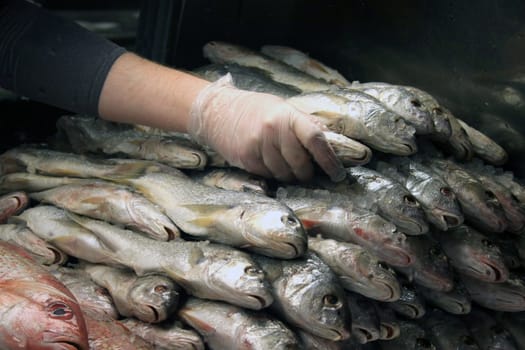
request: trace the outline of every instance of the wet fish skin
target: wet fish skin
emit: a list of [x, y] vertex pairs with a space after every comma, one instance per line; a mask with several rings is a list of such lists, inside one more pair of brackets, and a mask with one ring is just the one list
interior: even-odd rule
[[266, 55], [293, 67], [318, 79], [322, 79], [328, 83], [343, 87], [351, 84], [347, 79], [336, 70], [327, 66], [318, 60], [310, 57], [305, 53], [294, 48], [280, 45], [265, 45], [260, 48], [261, 52]]
[[[426, 221], [424, 212], [421, 206], [417, 200], [406, 188], [396, 181], [374, 170], [361, 166], [346, 168], [350, 179], [348, 181], [349, 186], [364, 191], [366, 196], [369, 196], [378, 207], [378, 213], [387, 219], [391, 221], [404, 232], [410, 235], [420, 235], [428, 232], [429, 227]], [[352, 179], [356, 181], [355, 184], [350, 184]]]
[[68, 259], [67, 255], [56, 247], [48, 243], [36, 235], [27, 227], [21, 223], [14, 223], [10, 224], [0, 224], [0, 240], [14, 244], [23, 248], [29, 252], [35, 260], [37, 262], [43, 265], [49, 265], [56, 264], [60, 265], [65, 263]]
[[332, 239], [325, 239], [319, 237], [309, 237], [308, 245], [310, 250], [316, 253], [339, 277], [341, 284], [346, 290], [354, 292], [375, 300], [386, 301], [396, 301], [401, 295], [400, 286], [394, 271], [390, 269], [384, 264], [380, 263], [378, 259], [359, 245], [337, 241]]
[[29, 202], [29, 198], [27, 193], [20, 191], [16, 191], [0, 196], [0, 224], [6, 223], [9, 218], [10, 217], [24, 210], [28, 206]]
[[424, 316], [426, 312], [426, 304], [424, 300], [414, 287], [406, 282], [402, 284], [401, 290], [402, 292], [399, 299], [393, 302], [387, 303], [382, 303], [379, 305], [393, 309], [396, 313], [406, 317], [410, 319], [418, 319]]
[[50, 273], [62, 282], [73, 294], [78, 301], [82, 309], [88, 309], [98, 314], [104, 314], [115, 320], [121, 318], [111, 296], [107, 289], [98, 285], [82, 270], [76, 266], [72, 267], [56, 266], [50, 266], [48, 269]]
[[57, 129], [65, 134], [74, 151], [79, 154], [88, 153], [102, 153], [109, 156], [116, 156], [123, 154], [128, 157], [155, 161], [178, 168], [193, 169], [203, 169], [207, 163], [207, 157], [201, 147], [184, 139], [173, 136], [165, 136], [142, 133], [127, 124], [123, 124], [83, 115], [61, 116], [57, 121]]
[[451, 291], [443, 292], [421, 286], [416, 286], [418, 294], [424, 299], [426, 304], [429, 304], [439, 308], [451, 314], [458, 315], [468, 314], [471, 310], [472, 306], [471, 298], [467, 290], [460, 279], [455, 276], [454, 281], [454, 287]]
[[448, 350], [472, 350], [481, 349], [464, 323], [456, 317], [438, 309], [431, 309], [422, 320], [424, 327], [427, 331], [428, 337], [439, 349]]
[[312, 190], [299, 187], [287, 186], [286, 188], [282, 187], [277, 190], [276, 197], [292, 209], [302, 222], [305, 229], [309, 235], [321, 234], [324, 238], [328, 238], [360, 245], [382, 260], [393, 266], [409, 266], [415, 260], [415, 253], [408, 243], [404, 233], [397, 231], [396, 226], [379, 215], [367, 209], [359, 208], [347, 196], [323, 190]]
[[64, 185], [75, 183], [79, 183], [90, 182], [91, 180], [67, 177], [65, 176], [50, 176], [35, 174], [24, 172], [17, 172], [4, 175], [0, 177], [0, 193], [4, 193], [14, 191], [23, 191], [28, 193], [37, 192]]
[[417, 135], [426, 135], [434, 132], [434, 125], [430, 111], [419, 101], [419, 97], [411, 91], [401, 86], [392, 84], [377, 82], [369, 82], [365, 83], [353, 82], [351, 88], [364, 92], [376, 98], [402, 117], [410, 124], [414, 127]]
[[181, 292], [180, 287], [176, 285], [174, 281], [165, 275], [152, 273], [140, 276], [131, 271], [103, 265], [89, 264], [83, 264], [82, 268], [90, 277], [94, 282], [108, 290], [120, 315], [127, 317], [135, 317], [142, 321], [150, 323], [158, 323], [165, 320], [174, 313], [178, 306]]
[[380, 321], [373, 302], [365, 297], [355, 293], [349, 292], [347, 295], [347, 300], [351, 315], [352, 315], [352, 338], [356, 339], [358, 343], [363, 344], [376, 341], [376, 340], [380, 339]]
[[167, 321], [160, 324], [152, 324], [141, 321], [134, 318], [125, 318], [119, 321], [134, 334], [153, 344], [156, 350], [204, 350], [205, 346], [201, 337], [195, 330], [184, 328], [180, 321]]
[[438, 240], [443, 250], [449, 259], [452, 266], [461, 273], [486, 282], [500, 283], [504, 282], [508, 279], [509, 273], [500, 250], [496, 243], [478, 231], [466, 225], [462, 225], [446, 232], [433, 232], [432, 236]]
[[522, 276], [512, 274], [511, 272], [507, 281], [500, 283], [491, 283], [482, 281], [463, 274], [460, 277], [474, 302], [488, 309], [507, 312], [516, 312], [525, 311], [525, 283]]
[[299, 343], [293, 332], [280, 321], [266, 314], [256, 313], [230, 304], [214, 301], [203, 300], [192, 297], [187, 300], [178, 311], [178, 316], [200, 334], [209, 348], [215, 350], [230, 349], [234, 350], [299, 349]]
[[[77, 223], [87, 229], [110, 249], [113, 260], [132, 269], [140, 276], [150, 273], [165, 273], [184, 289], [188, 293], [198, 297], [220, 300], [251, 309], [260, 309], [269, 306], [273, 300], [268, 282], [262, 270], [250, 255], [239, 250], [228, 246], [206, 242], [175, 241], [163, 242], [149, 239], [129, 230], [122, 229], [105, 222], [69, 213], [68, 216]], [[100, 262], [79, 257], [94, 263]]]
[[337, 341], [346, 339], [350, 337], [351, 317], [347, 304], [344, 291], [333, 271], [313, 252], [309, 252], [303, 257], [291, 260], [284, 260], [260, 256], [254, 256], [255, 261], [262, 267], [272, 287], [274, 302], [270, 307], [279, 317], [291, 325], [305, 330], [315, 335], [331, 340]]
[[469, 125], [464, 121], [460, 119], [456, 119], [465, 131], [472, 145], [473, 152], [478, 156], [491, 164], [500, 166], [504, 164], [508, 159], [508, 155], [504, 148], [497, 143], [489, 137], [480, 131]]
[[486, 190], [479, 181], [457, 163], [451, 160], [445, 159], [429, 158], [424, 161], [424, 164], [429, 166], [443, 178], [453, 190], [457, 197], [467, 222], [489, 232], [503, 232], [508, 225], [501, 205], [494, 194], [490, 191]]
[[445, 231], [450, 228], [455, 227], [463, 223], [464, 217], [455, 193], [442, 178], [428, 167], [414, 160], [399, 157], [395, 157], [390, 159], [388, 163], [379, 161], [376, 165], [376, 170], [383, 174], [392, 178], [404, 185], [417, 200], [421, 205], [429, 222], [441, 230]]
[[410, 281], [414, 281], [418, 285], [444, 292], [452, 290], [453, 286], [453, 274], [447, 257], [437, 241], [426, 235], [414, 236], [407, 237], [416, 254], [415, 263], [408, 267], [395, 267], [395, 270], [405, 275]]
[[424, 328], [414, 321], [408, 320], [400, 320], [399, 323], [401, 336], [388, 341], [380, 340], [380, 346], [381, 350], [434, 350], [438, 349], [434, 343], [432, 342]]
[[518, 350], [514, 340], [510, 332], [497, 322], [497, 321], [490, 313], [483, 309], [478, 307], [474, 307], [471, 312], [463, 317], [463, 321], [470, 331], [474, 339], [475, 339], [482, 349], [495, 349]]
[[162, 209], [131, 189], [108, 182], [97, 180], [80, 184], [72, 184], [60, 186], [40, 192], [29, 193], [31, 198], [44, 203], [48, 203], [75, 213], [106, 221], [115, 224], [125, 226], [144, 233], [154, 239], [165, 241], [180, 237], [180, 232], [170, 219], [164, 214]]
[[14, 245], [4, 242], [0, 242], [0, 262], [1, 307], [2, 321], [0, 327], [0, 348], [11, 349], [23, 347], [37, 349], [47, 347], [51, 347], [55, 349], [69, 349], [73, 347], [84, 350], [88, 350], [88, 333], [83, 315], [77, 301], [69, 290], [59, 281], [34, 261], [26, 251]]

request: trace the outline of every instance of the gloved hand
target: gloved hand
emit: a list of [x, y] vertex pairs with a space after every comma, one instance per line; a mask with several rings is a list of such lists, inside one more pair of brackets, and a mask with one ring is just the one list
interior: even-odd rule
[[191, 108], [188, 132], [197, 142], [210, 147], [224, 157], [229, 164], [262, 176], [275, 178], [281, 181], [291, 181], [295, 179], [307, 182], [314, 174], [311, 156], [334, 181], [342, 181], [346, 173], [341, 163], [326, 140], [323, 133], [326, 127], [317, 122], [314, 117], [299, 111], [279, 97], [269, 94], [245, 91], [235, 88], [232, 84], [232, 77], [228, 74], [210, 85], [199, 93]]

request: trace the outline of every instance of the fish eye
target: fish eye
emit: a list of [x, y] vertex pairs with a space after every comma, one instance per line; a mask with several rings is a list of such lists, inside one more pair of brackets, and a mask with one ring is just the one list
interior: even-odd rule
[[461, 341], [466, 345], [476, 345], [476, 343], [474, 339], [471, 336], [465, 335], [461, 337]]
[[418, 108], [421, 107], [422, 104], [421, 103], [419, 100], [415, 99], [416, 100], [412, 100], [410, 101], [413, 106]]
[[67, 320], [73, 318], [74, 314], [71, 308], [65, 304], [61, 302], [54, 302], [47, 306], [48, 311], [51, 318], [61, 319], [65, 319]]
[[291, 217], [288, 215], [283, 215], [281, 218], [281, 222], [286, 225], [293, 226], [298, 226], [299, 224], [298, 220], [293, 217]]
[[417, 206], [418, 204], [416, 198], [410, 195], [405, 195], [403, 198], [405, 204], [412, 206]]
[[154, 290], [155, 292], [160, 294], [165, 293], [168, 291], [168, 287], [164, 285], [158, 285], [154, 287]]
[[97, 287], [95, 290], [95, 292], [97, 295], [104, 296], [108, 296], [110, 295], [108, 290], [105, 288], [101, 287]]
[[489, 196], [489, 199], [495, 199], [496, 197], [494, 193], [492, 191], [486, 190], [485, 193], [488, 198]]
[[441, 249], [437, 246], [432, 246], [434, 247], [430, 248], [430, 254], [434, 256], [438, 256], [442, 254], [442, 253]]
[[443, 114], [443, 110], [441, 108], [437, 107], [435, 109], [434, 107], [432, 111], [436, 114], [439, 115]]
[[416, 341], [416, 346], [423, 348], [431, 348], [432, 346], [431, 342], [428, 340], [424, 338], [417, 338]]
[[440, 188], [440, 193], [445, 196], [447, 196], [447, 197], [452, 195], [453, 193], [452, 189], [448, 187], [444, 187]]
[[383, 269], [388, 269], [388, 265], [386, 263], [382, 262], [378, 262], [377, 266]]
[[261, 274], [262, 272], [261, 270], [256, 267], [252, 266], [247, 266], [244, 270], [245, 273], [251, 276], [256, 276]]
[[323, 297], [323, 302], [325, 306], [331, 307], [335, 307], [339, 306], [339, 300], [336, 296], [328, 294]]
[[486, 239], [482, 239], [482, 241], [481, 241], [484, 246], [491, 248], [495, 246], [494, 242], [493, 242], [490, 240]]
[[247, 210], [242, 210], [239, 216], [240, 219], [242, 219], [246, 211]]

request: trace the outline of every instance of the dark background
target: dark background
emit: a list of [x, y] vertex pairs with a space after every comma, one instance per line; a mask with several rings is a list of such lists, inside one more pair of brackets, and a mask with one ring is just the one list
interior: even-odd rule
[[[96, 1], [69, 1], [47, 0], [40, 3], [59, 14], [68, 17], [142, 55], [171, 66], [190, 70], [208, 62], [202, 56], [201, 47], [210, 40], [228, 41], [256, 49], [265, 44], [288, 45], [309, 53], [313, 57], [338, 70], [350, 80], [377, 81], [414, 85], [433, 94], [456, 115], [495, 139], [511, 154], [506, 167], [525, 178], [525, 165], [521, 160], [525, 155], [525, 125], [523, 117], [525, 110], [525, 2], [516, 0], [498, 1], [460, 1], [400, 0], [395, 2], [374, 0], [287, 0], [275, 1], [253, 0], [210, 0]], [[9, 114], [15, 126], [3, 130], [3, 148], [28, 140], [40, 140], [53, 133], [55, 117], [67, 112], [3, 93], [0, 103], [2, 114]]]

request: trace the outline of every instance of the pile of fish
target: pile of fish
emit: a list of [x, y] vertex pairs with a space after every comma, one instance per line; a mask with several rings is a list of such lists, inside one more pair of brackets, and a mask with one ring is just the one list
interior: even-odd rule
[[83, 115], [60, 117], [56, 133], [48, 144], [24, 144], [0, 154], [0, 310], [0, 349], [37, 348], [102, 349], [525, 349], [525, 186], [502, 166], [508, 157], [499, 145], [458, 119], [430, 95], [413, 87], [376, 83], [350, 83], [332, 69], [292, 48], [264, 46], [261, 53], [227, 43], [209, 42], [203, 52], [214, 63], [193, 72], [212, 81], [229, 73], [237, 87], [279, 95], [300, 109], [318, 117], [331, 129], [325, 135], [347, 167], [347, 178], [338, 184], [319, 174], [309, 183], [293, 184], [267, 180], [229, 166], [219, 155], [185, 135], [134, 125], [122, 125]]

